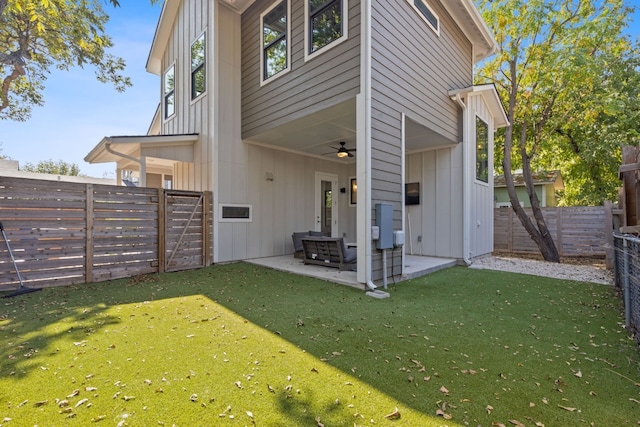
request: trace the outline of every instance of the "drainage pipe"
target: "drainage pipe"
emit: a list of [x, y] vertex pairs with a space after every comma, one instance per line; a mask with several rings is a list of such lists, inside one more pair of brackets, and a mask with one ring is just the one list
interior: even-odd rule
[[107, 142], [105, 145], [105, 150], [110, 153], [116, 156], [126, 159], [130, 160], [139, 164], [140, 172], [140, 186], [145, 188], [146, 184], [146, 162], [144, 156], [139, 159], [129, 155], [113, 150], [111, 146], [112, 142]]
[[458, 92], [452, 99], [459, 104], [463, 111], [463, 136], [462, 140], [463, 160], [463, 226], [463, 260], [468, 267], [472, 262], [469, 255], [469, 231], [470, 221], [469, 217], [470, 201], [470, 193], [468, 180], [469, 170], [469, 162], [467, 150], [467, 147], [469, 143], [469, 128], [468, 111], [467, 106], [462, 99]]

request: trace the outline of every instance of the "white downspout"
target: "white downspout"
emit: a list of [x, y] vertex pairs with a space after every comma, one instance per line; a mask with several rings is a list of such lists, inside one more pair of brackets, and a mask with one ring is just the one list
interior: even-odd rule
[[139, 164], [140, 170], [140, 186], [145, 188], [146, 184], [146, 160], [144, 156], [139, 159], [129, 155], [116, 151], [111, 148], [111, 142], [107, 142], [105, 145], [105, 150], [110, 153], [119, 157], [130, 160]]
[[469, 171], [468, 147], [469, 141], [468, 137], [469, 133], [468, 111], [467, 106], [462, 99], [459, 93], [452, 99], [459, 104], [463, 111], [463, 135], [462, 139], [463, 161], [463, 260], [468, 267], [472, 262], [469, 256], [469, 227], [470, 221], [469, 217], [470, 201], [470, 195], [468, 179]]
[[[364, 194], [358, 191], [358, 210], [364, 210], [364, 215], [358, 215], [358, 258], [364, 251], [365, 267], [364, 281], [367, 288], [373, 291], [378, 287], [372, 280], [373, 265], [371, 232], [371, 0], [361, 0], [360, 5], [360, 14], [362, 18], [360, 34], [360, 93], [356, 104], [357, 114], [361, 114], [356, 121], [360, 124], [357, 129], [358, 154], [357, 171], [358, 180], [364, 179]], [[363, 163], [360, 153], [365, 154]]]

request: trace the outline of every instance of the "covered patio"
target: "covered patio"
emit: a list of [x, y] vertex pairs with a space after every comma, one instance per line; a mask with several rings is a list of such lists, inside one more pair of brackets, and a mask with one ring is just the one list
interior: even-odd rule
[[[315, 278], [345, 285], [364, 290], [366, 287], [363, 283], [359, 283], [357, 279], [357, 273], [354, 271], [340, 271], [334, 268], [312, 265], [305, 265], [301, 259], [296, 258], [292, 255], [284, 255], [272, 257], [250, 259], [244, 260], [246, 262], [278, 270]], [[416, 278], [447, 268], [457, 265], [457, 260], [449, 258], [440, 258], [423, 256], [405, 255], [404, 260], [404, 268], [402, 276], [396, 276], [395, 282]], [[390, 276], [389, 284], [395, 283]]]

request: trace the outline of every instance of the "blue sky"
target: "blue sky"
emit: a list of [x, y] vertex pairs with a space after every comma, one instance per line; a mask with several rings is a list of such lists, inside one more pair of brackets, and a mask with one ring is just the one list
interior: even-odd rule
[[[145, 71], [145, 66], [161, 7], [161, 2], [152, 7], [147, 0], [123, 0], [120, 8], [104, 5], [111, 18], [107, 31], [113, 38], [115, 46], [111, 52], [127, 60], [127, 74], [132, 78], [133, 86], [123, 93], [116, 92], [111, 85], [98, 83], [92, 68], [74, 69], [69, 72], [53, 70], [46, 83], [45, 105], [33, 109], [32, 116], [27, 122], [0, 121], [0, 153], [24, 164], [28, 162], [35, 164], [42, 160], [61, 160], [79, 165], [82, 174], [98, 177], [115, 178], [115, 163], [91, 165], [83, 161], [84, 157], [104, 136], [125, 135], [142, 135], [146, 133], [160, 98], [160, 78]], [[635, 37], [640, 37], [640, 0], [633, 0], [628, 3], [639, 9], [634, 16], [630, 31]]]
[[106, 32], [113, 37], [114, 45], [112, 53], [125, 59], [127, 64], [126, 74], [131, 77], [133, 85], [123, 93], [119, 93], [109, 84], [103, 84], [97, 81], [92, 67], [72, 69], [69, 73], [53, 69], [45, 84], [44, 106], [34, 108], [30, 119], [25, 122], [18, 122], [6, 120], [0, 121], [0, 153], [18, 161], [22, 165], [28, 162], [35, 164], [42, 160], [60, 160], [77, 164], [82, 174], [98, 177], [115, 178], [115, 163], [109, 163], [92, 165], [82, 160], [104, 136], [123, 135], [145, 135], [160, 99], [160, 78], [145, 71], [146, 62], [163, 1], [153, 6], [146, 0], [120, 0], [121, 7], [113, 8], [110, 3], [103, 6], [111, 17]]

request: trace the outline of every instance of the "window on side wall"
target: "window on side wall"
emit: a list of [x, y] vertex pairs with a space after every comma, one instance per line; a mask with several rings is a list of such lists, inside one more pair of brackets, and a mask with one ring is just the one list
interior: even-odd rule
[[193, 100], [197, 98], [206, 91], [206, 82], [205, 53], [206, 51], [205, 32], [191, 45], [191, 99]]
[[289, 70], [290, 47], [289, 40], [290, 29], [289, 24], [289, 8], [287, 0], [283, 0], [274, 4], [261, 15], [261, 20], [262, 36], [261, 40], [262, 56], [261, 60], [262, 76], [261, 80], [263, 83], [274, 76], [279, 75]]
[[439, 35], [439, 19], [431, 7], [428, 5], [427, 0], [407, 0], [408, 3], [417, 11], [419, 15], [428, 25], [435, 33]]
[[311, 55], [338, 40], [346, 38], [347, 28], [347, 15], [346, 11], [347, 7], [347, 0], [307, 0], [307, 27], [308, 31], [307, 38], [307, 54]]
[[489, 159], [488, 124], [480, 118], [476, 116], [476, 179], [483, 182], [488, 183]]
[[164, 118], [167, 119], [175, 114], [175, 66], [171, 65], [165, 72], [163, 76], [163, 96]]

